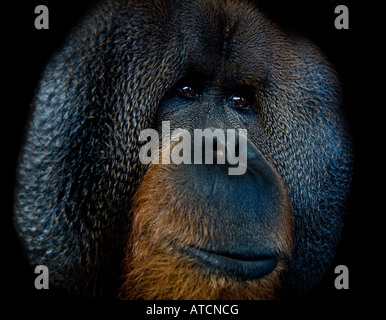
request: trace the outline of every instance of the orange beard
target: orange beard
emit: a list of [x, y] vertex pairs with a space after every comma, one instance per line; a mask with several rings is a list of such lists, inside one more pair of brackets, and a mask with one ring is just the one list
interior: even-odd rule
[[123, 262], [123, 282], [119, 295], [120, 299], [181, 299], [185, 300], [202, 299], [277, 299], [281, 288], [281, 274], [286, 268], [286, 262], [290, 254], [292, 243], [292, 222], [290, 205], [285, 211], [286, 217], [283, 224], [278, 227], [276, 244], [279, 249], [279, 261], [275, 269], [269, 274], [257, 280], [240, 281], [230, 276], [224, 276], [212, 272], [192, 259], [180, 253], [174, 244], [178, 242], [178, 246], [202, 245], [209, 239], [213, 239], [213, 230], [215, 223], [208, 221], [205, 204], [196, 204], [194, 192], [181, 194], [181, 188], [176, 187], [176, 166], [170, 165], [153, 165], [149, 170], [135, 196], [133, 202], [132, 222], [131, 231], [126, 251], [126, 256]]

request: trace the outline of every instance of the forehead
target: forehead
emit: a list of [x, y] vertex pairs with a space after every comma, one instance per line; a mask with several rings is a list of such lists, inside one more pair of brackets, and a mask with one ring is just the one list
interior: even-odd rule
[[177, 32], [183, 48], [183, 52], [187, 52], [187, 57], [190, 64], [203, 73], [227, 75], [238, 78], [244, 78], [255, 77], [261, 73], [270, 59], [277, 41], [280, 37], [280, 31], [262, 15], [257, 8], [248, 3], [229, 1], [193, 1], [185, 2], [175, 11], [181, 25]]

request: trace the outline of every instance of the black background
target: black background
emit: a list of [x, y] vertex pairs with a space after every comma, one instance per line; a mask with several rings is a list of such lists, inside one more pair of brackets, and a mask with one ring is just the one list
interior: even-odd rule
[[[349, 123], [354, 143], [355, 161], [354, 178], [342, 240], [332, 266], [321, 283], [307, 295], [281, 303], [243, 303], [240, 314], [268, 308], [274, 315], [284, 303], [286, 310], [316, 304], [318, 312], [311, 311], [310, 316], [316, 315], [320, 312], [344, 313], [362, 306], [368, 312], [375, 310], [368, 304], [382, 294], [384, 273], [382, 258], [385, 250], [379, 248], [384, 244], [381, 228], [384, 210], [380, 206], [384, 185], [382, 177], [384, 164], [383, 157], [383, 110], [385, 103], [380, 100], [385, 79], [380, 58], [383, 50], [381, 33], [384, 29], [381, 20], [376, 19], [376, 12], [384, 8], [362, 2], [329, 0], [307, 1], [297, 1], [257, 0], [263, 11], [283, 28], [310, 38], [321, 48], [335, 67], [343, 83], [346, 115]], [[34, 273], [25, 260], [13, 228], [12, 215], [14, 178], [17, 158], [31, 101], [41, 73], [47, 60], [59, 47], [70, 29], [79, 19], [93, 1], [51, 1], [18, 1], [2, 6], [2, 86], [2, 157], [4, 161], [2, 179], [4, 188], [1, 193], [3, 206], [1, 222], [2, 229], [1, 282], [6, 304], [17, 313], [23, 311], [23, 307], [33, 306], [31, 313], [44, 314], [45, 307], [58, 306], [57, 314], [69, 311], [75, 305], [93, 308], [114, 306], [113, 310], [125, 310], [127, 319], [134, 314], [143, 315], [147, 303], [133, 303], [99, 302], [54, 292], [50, 290], [35, 290], [34, 285]], [[34, 7], [43, 3], [49, 7], [50, 30], [35, 30], [34, 25]], [[344, 3], [349, 9], [349, 30], [337, 30], [334, 26], [334, 7]], [[334, 286], [334, 267], [341, 264], [349, 268], [349, 290], [337, 290]]]

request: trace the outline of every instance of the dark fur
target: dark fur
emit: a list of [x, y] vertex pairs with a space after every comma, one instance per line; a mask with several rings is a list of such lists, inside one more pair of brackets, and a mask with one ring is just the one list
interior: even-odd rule
[[[256, 116], [234, 126], [247, 128], [252, 141], [272, 164], [281, 176], [287, 188], [293, 211], [293, 230], [293, 247], [290, 263], [280, 270], [280, 285], [290, 293], [302, 292], [314, 286], [331, 263], [340, 235], [345, 202], [351, 175], [351, 153], [349, 140], [340, 108], [340, 87], [333, 69], [315, 46], [304, 39], [287, 36], [251, 5], [243, 1], [183, 1], [144, 1], [109, 1], [94, 10], [74, 32], [57, 55], [50, 62], [42, 78], [35, 100], [19, 165], [15, 207], [15, 221], [18, 233], [32, 264], [44, 264], [48, 266], [53, 284], [77, 293], [98, 296], [119, 287], [120, 266], [128, 239], [133, 215], [131, 201], [147, 170], [138, 160], [139, 147], [138, 136], [142, 129], [156, 127], [157, 111], [166, 93], [187, 73], [192, 62], [206, 67], [208, 73], [216, 71], [219, 75], [230, 66], [235, 70], [235, 77], [250, 87], [254, 87], [259, 106]], [[221, 281], [225, 287], [238, 287], [236, 298], [269, 298], [275, 296], [271, 289], [254, 295], [242, 284]], [[143, 292], [135, 293], [135, 297], [193, 298], [186, 287], [183, 295], [169, 292], [163, 296], [150, 296]], [[200, 291], [211, 276], [193, 275], [195, 290]], [[124, 287], [122, 297], [131, 297], [129, 286], [135, 284], [135, 270]], [[194, 297], [212, 298], [231, 297], [228, 293], [201, 294]], [[169, 270], [177, 270], [180, 262], [173, 253], [170, 260]], [[183, 113], [179, 116], [181, 125], [194, 121]], [[188, 270], [188, 263], [183, 263], [181, 270]], [[131, 242], [126, 259], [131, 257]], [[156, 205], [157, 201], [150, 199], [149, 204]], [[135, 206], [142, 206], [138, 197]], [[176, 193], [175, 204], [179, 201]]]

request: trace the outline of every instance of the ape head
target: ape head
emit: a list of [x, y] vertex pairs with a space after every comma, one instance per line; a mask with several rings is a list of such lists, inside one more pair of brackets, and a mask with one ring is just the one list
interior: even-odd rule
[[[93, 10], [48, 65], [34, 102], [34, 107], [19, 165], [15, 210], [15, 223], [31, 263], [48, 265], [53, 285], [75, 292], [98, 296], [115, 287], [121, 299], [268, 299], [306, 291], [318, 283], [331, 262], [339, 239], [351, 174], [351, 154], [349, 140], [340, 108], [340, 88], [334, 71], [318, 49], [305, 39], [285, 34], [247, 1], [150, 1], [109, 1]], [[212, 140], [210, 149], [218, 159], [221, 150], [234, 158], [241, 157], [241, 137], [238, 130], [246, 130], [246, 169], [241, 175], [228, 174], [234, 164], [161, 163], [148, 165], [140, 161], [141, 149], [145, 143], [140, 138], [144, 129], [152, 128], [158, 131], [160, 140], [166, 138], [162, 130], [166, 121], [172, 131], [180, 127], [193, 138], [195, 130], [236, 130], [233, 148], [217, 135]], [[184, 142], [199, 147], [204, 158], [209, 145], [183, 137]], [[196, 152], [191, 152], [187, 158], [194, 159]], [[170, 148], [178, 146], [175, 140]]]

